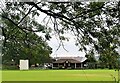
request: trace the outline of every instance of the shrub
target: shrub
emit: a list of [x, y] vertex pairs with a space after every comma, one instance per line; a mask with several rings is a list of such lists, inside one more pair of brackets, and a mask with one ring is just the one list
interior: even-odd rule
[[19, 68], [17, 66], [13, 65], [2, 65], [2, 70], [18, 70]]

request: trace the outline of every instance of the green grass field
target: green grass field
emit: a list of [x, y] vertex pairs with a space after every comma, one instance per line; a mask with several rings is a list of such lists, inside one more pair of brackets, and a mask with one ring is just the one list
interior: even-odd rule
[[12, 70], [3, 70], [2, 73], [2, 81], [114, 81], [114, 77], [117, 78], [117, 71], [113, 70], [30, 70], [26, 71], [14, 70], [16, 71]]

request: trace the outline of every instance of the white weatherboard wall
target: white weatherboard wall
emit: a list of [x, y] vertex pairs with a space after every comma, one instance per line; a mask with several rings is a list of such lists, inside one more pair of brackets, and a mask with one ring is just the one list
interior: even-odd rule
[[28, 70], [29, 68], [29, 60], [20, 60], [20, 70]]

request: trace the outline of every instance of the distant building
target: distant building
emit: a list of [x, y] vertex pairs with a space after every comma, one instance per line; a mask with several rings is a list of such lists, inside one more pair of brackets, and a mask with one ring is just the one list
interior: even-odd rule
[[78, 69], [83, 68], [87, 66], [86, 62], [87, 58], [85, 57], [56, 57], [55, 59], [57, 60], [52, 63], [52, 68], [66, 69]]

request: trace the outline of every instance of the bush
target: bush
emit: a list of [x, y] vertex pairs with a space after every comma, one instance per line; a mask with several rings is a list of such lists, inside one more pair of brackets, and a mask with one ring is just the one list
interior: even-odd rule
[[6, 65], [2, 65], [2, 70], [18, 70], [19, 68], [18, 67], [14, 65], [15, 66], [11, 65], [10, 66]]
[[60, 69], [64, 69], [64, 66], [60, 65], [59, 68]]

